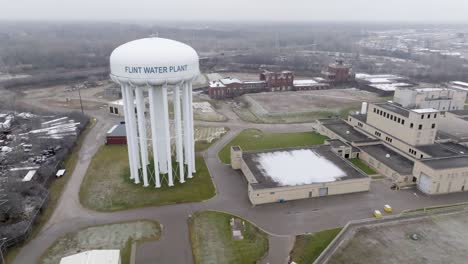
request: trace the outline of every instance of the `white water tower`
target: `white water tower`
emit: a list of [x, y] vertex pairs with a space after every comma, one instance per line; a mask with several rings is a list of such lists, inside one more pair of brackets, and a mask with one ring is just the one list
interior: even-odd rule
[[[182, 184], [186, 177], [192, 178], [192, 173], [195, 173], [195, 159], [192, 96], [192, 82], [199, 74], [199, 58], [195, 50], [186, 44], [168, 39], [152, 37], [129, 42], [120, 46], [113, 51], [110, 57], [111, 80], [121, 85], [125, 116], [127, 140], [131, 179], [137, 184], [143, 181], [144, 186], [148, 186], [152, 180], [158, 189], [166, 181], [168, 186], [173, 186], [176, 177]], [[168, 97], [168, 90], [173, 90], [174, 122], [174, 132], [171, 136]], [[145, 94], [149, 96], [149, 120], [151, 133], [147, 133], [145, 111]], [[173, 170], [172, 159], [171, 139], [175, 139], [175, 156], [178, 166], [178, 170]], [[150, 170], [151, 160], [154, 166], [154, 170]], [[151, 145], [151, 149], [148, 148], [148, 141]]]

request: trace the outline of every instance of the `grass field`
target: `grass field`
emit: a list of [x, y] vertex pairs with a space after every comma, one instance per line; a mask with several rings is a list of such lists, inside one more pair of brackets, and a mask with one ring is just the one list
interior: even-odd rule
[[45, 264], [58, 264], [62, 257], [93, 249], [121, 249], [121, 264], [130, 264], [131, 243], [152, 240], [159, 240], [161, 233], [160, 223], [153, 221], [143, 221], [129, 222], [105, 225], [89, 227], [73, 233], [70, 233], [59, 239], [41, 256], [40, 263]]
[[318, 232], [313, 234], [307, 235], [300, 235], [296, 237], [296, 241], [290, 255], [293, 261], [299, 264], [309, 264], [314, 262], [315, 260], [336, 236], [341, 230], [341, 228], [336, 228], [334, 229], [326, 230]]
[[202, 157], [196, 157], [196, 168], [197, 172], [193, 179], [187, 179], [184, 185], [175, 180], [175, 186], [171, 187], [167, 187], [167, 183], [163, 181], [163, 187], [156, 189], [152, 183], [149, 187], [134, 184], [129, 178], [129, 173], [128, 156], [126, 146], [112, 146], [110, 145], [101, 147], [93, 158], [86, 174], [80, 190], [80, 200], [84, 207], [98, 211], [115, 211], [150, 206], [157, 206], [177, 203], [202, 201], [210, 198], [215, 195], [215, 190], [208, 170]]
[[230, 224], [230, 219], [236, 216], [223, 213], [208, 211], [195, 213], [189, 220], [190, 234], [192, 245], [192, 250], [196, 264], [215, 263], [242, 263], [244, 264], [255, 263], [263, 257], [267, 253], [268, 247], [268, 236], [263, 232], [245, 220], [245, 224], [243, 234], [244, 240], [236, 240], [232, 239], [232, 234]]
[[377, 172], [366, 164], [361, 160], [357, 158], [353, 159], [348, 160], [351, 161], [355, 166], [359, 168], [366, 173], [366, 174], [371, 175], [377, 174]]
[[[66, 170], [68, 176], [61, 177], [52, 181], [49, 187], [49, 199], [47, 205], [38, 218], [37, 222], [33, 228], [30, 238], [24, 243], [26, 243], [37, 235], [44, 225], [49, 219], [54, 211], [56, 206], [57, 205], [63, 190], [70, 177], [69, 177], [73, 172], [78, 161], [78, 155], [84, 140], [89, 132], [96, 123], [96, 119], [91, 118], [87, 126], [79, 137], [75, 145], [67, 157], [64, 162], [64, 167]], [[6, 255], [5, 260], [6, 263], [12, 263], [21, 248], [20, 246], [14, 246], [16, 247], [9, 248]]]
[[221, 161], [225, 163], [230, 163], [230, 146], [240, 146], [244, 151], [251, 150], [259, 150], [290, 147], [297, 147], [314, 145], [323, 144], [326, 137], [313, 132], [289, 133], [267, 133], [254, 129], [248, 129], [243, 131], [224, 147], [218, 154]]

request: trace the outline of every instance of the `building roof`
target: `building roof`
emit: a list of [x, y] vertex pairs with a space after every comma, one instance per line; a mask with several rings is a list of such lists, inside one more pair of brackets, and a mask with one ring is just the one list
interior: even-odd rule
[[407, 109], [393, 103], [389, 102], [386, 102], [382, 103], [375, 103], [374, 105], [378, 106], [387, 110], [394, 113], [398, 114], [402, 116], [409, 117], [409, 115], [410, 111]]
[[337, 139], [327, 139], [326, 142], [328, 142], [331, 147], [334, 148], [350, 147], [350, 145], [345, 142], [341, 141], [343, 140]]
[[65, 257], [61, 259], [60, 264], [120, 264], [120, 250], [91, 250], [76, 254]]
[[125, 123], [121, 124], [114, 125], [107, 133], [106, 137], [126, 137], [126, 134]]
[[293, 83], [294, 86], [310, 86], [318, 84], [318, 82], [314, 80], [294, 80]]
[[437, 113], [440, 111], [432, 108], [426, 108], [424, 109], [412, 109], [411, 111], [415, 112], [419, 114], [430, 113]]
[[362, 146], [358, 147], [363, 151], [367, 153], [375, 159], [389, 167], [393, 170], [397, 172], [402, 175], [407, 175], [412, 173], [414, 162], [396, 152], [382, 144], [378, 144], [376, 145]]
[[434, 144], [418, 146], [417, 149], [423, 152], [428, 154], [432, 157], [434, 158], [439, 157], [448, 157], [457, 156], [461, 155], [468, 154], [468, 148], [465, 147], [461, 145], [453, 143], [437, 143], [435, 144]]
[[[320, 145], [308, 147], [279, 149], [262, 151], [251, 151], [243, 153], [243, 159], [255, 178], [256, 182], [249, 182], [253, 189], [274, 188], [286, 186], [294, 186], [339, 181], [369, 177], [357, 169], [348, 161], [342, 158], [331, 151], [331, 147], [327, 145]], [[281, 170], [274, 172], [269, 166], [272, 164], [279, 164]], [[299, 179], [290, 179], [292, 173], [296, 178], [297, 174], [301, 174]], [[275, 160], [270, 160], [268, 164], [262, 159], [266, 158], [275, 158]], [[300, 182], [306, 182], [302, 184], [297, 184], [297, 180]], [[313, 167], [316, 169], [311, 169], [307, 167]], [[288, 170], [288, 174], [283, 172]]]
[[326, 120], [321, 120], [323, 126], [324, 126], [332, 131], [348, 142], [360, 142], [375, 141], [375, 139], [371, 138], [368, 136], [354, 129], [355, 128], [344, 121], [340, 119], [324, 119]]
[[458, 116], [468, 116], [468, 110], [452, 110], [454, 111], [449, 111], [449, 112]]
[[436, 170], [450, 169], [455, 168], [461, 168], [468, 167], [468, 155], [464, 156], [450, 157], [448, 157], [439, 158], [423, 160], [421, 162], [426, 165]]
[[223, 83], [218, 80], [219, 81], [212, 81], [209, 83], [209, 87], [212, 88], [221, 88], [226, 87]]
[[365, 123], [367, 122], [367, 114], [363, 114], [359, 113], [360, 114], [350, 114], [350, 116], [356, 119]]
[[220, 79], [219, 81], [223, 83], [225, 85], [227, 85], [235, 83], [242, 83], [242, 81], [236, 78], [228, 77], [226, 78]]

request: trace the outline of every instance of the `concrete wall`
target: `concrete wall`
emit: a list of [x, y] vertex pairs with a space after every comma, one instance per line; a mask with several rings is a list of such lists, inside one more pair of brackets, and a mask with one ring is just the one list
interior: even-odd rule
[[385, 176], [390, 179], [392, 179], [394, 183], [398, 184], [400, 186], [410, 185], [413, 184], [412, 179], [412, 174], [402, 175], [378, 160], [374, 158], [366, 152], [362, 151], [360, 155], [360, 159], [362, 160], [368, 165], [381, 174]]
[[280, 199], [286, 201], [318, 197], [320, 188], [328, 188], [328, 195], [336, 195], [350, 193], [370, 191], [370, 178], [362, 178], [360, 179], [355, 179], [325, 183], [307, 185], [288, 187], [283, 187], [264, 189], [254, 190], [249, 184], [249, 198], [252, 204], [256, 205], [261, 204], [278, 202]]
[[[351, 125], [359, 131], [361, 130], [381, 140], [387, 146], [391, 148], [400, 152], [404, 156], [412, 160], [424, 158], [429, 158], [432, 156], [427, 153], [417, 150], [411, 145], [395, 137], [389, 133], [385, 130], [379, 129], [369, 124], [360, 121], [350, 116], [347, 121]], [[358, 122], [359, 122], [363, 125], [358, 128]], [[380, 133], [380, 136], [376, 135], [376, 131]], [[408, 152], [411, 148], [412, 152]], [[389, 137], [391, 141], [387, 140]]]
[[440, 194], [467, 191], [468, 187], [467, 183], [468, 181], [468, 164], [463, 168], [459, 168], [445, 169], [437, 170], [430, 167], [421, 162], [415, 162], [415, 165], [413, 169], [413, 174], [419, 184], [421, 176], [422, 174], [429, 176], [432, 180], [431, 188], [428, 190], [427, 194]]
[[[421, 114], [411, 111], [408, 117], [397, 114], [371, 103], [368, 110], [367, 121], [368, 124], [391, 135], [413, 146], [421, 145], [434, 144], [440, 113]], [[378, 113], [383, 111], [384, 115]], [[390, 114], [390, 118], [386, 116]]]
[[[241, 169], [242, 163], [242, 149], [238, 146], [232, 146], [231, 149], [230, 153], [232, 154], [230, 155], [231, 161], [231, 167], [234, 169]], [[235, 149], [238, 148], [238, 150]]]
[[400, 88], [395, 91], [394, 101], [400, 104], [404, 107], [413, 108], [431, 108], [436, 109], [442, 111], [455, 110], [459, 110], [464, 108], [466, 97], [466, 91], [445, 89], [439, 90], [420, 90], [405, 88]]

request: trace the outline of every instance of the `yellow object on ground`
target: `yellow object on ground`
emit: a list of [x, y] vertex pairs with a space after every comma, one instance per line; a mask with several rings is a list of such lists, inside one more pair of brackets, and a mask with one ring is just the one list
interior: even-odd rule
[[375, 210], [374, 213], [374, 217], [377, 218], [381, 218], [382, 217], [382, 213], [378, 210]]
[[388, 213], [391, 213], [392, 211], [392, 207], [389, 205], [385, 205], [384, 207], [384, 211]]

